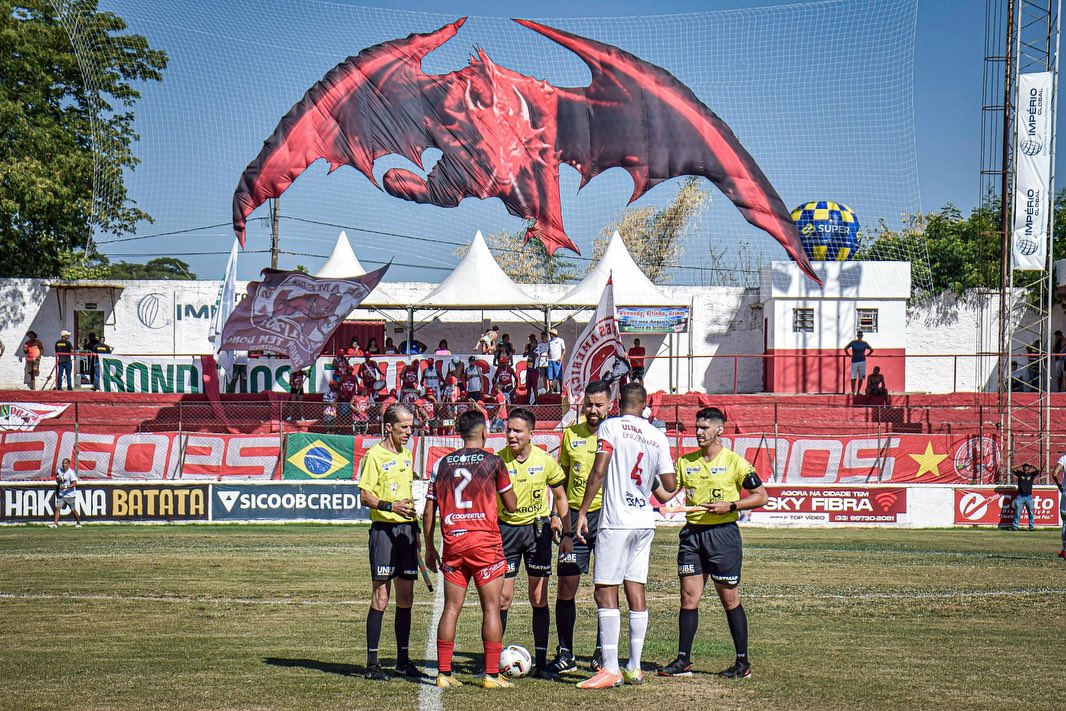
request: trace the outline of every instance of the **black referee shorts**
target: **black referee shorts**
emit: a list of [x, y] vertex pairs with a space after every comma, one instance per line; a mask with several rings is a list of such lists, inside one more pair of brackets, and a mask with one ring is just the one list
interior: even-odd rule
[[588, 574], [591, 556], [595, 546], [600, 514], [600, 510], [591, 511], [587, 513], [588, 532], [585, 536], [586, 544], [576, 538], [576, 525], [578, 513], [575, 509], [570, 510], [571, 529], [575, 534], [572, 551], [569, 555], [565, 556], [560, 553], [557, 565], [557, 574], [562, 577]]
[[414, 523], [394, 523], [372, 522], [369, 538], [369, 555], [372, 581], [387, 581], [397, 577], [407, 580], [416, 580], [418, 575], [417, 557], [418, 526]]
[[508, 524], [500, 521], [499, 525], [507, 567], [505, 577], [512, 578], [517, 577], [520, 561], [524, 560], [528, 577], [550, 577], [553, 554], [553, 540], [550, 526], [546, 520], [518, 526]]
[[679, 547], [677, 559], [679, 577], [708, 574], [713, 581], [728, 585], [737, 585], [740, 581], [743, 557], [740, 530], [734, 521], [726, 524], [708, 525], [687, 524], [681, 530], [679, 536]]

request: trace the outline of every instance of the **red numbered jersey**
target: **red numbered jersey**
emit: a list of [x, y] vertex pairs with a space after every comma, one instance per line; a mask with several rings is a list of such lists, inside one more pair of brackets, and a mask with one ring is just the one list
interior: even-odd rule
[[427, 496], [435, 501], [440, 512], [442, 539], [446, 547], [465, 549], [477, 545], [502, 544], [497, 520], [497, 494], [511, 489], [511, 483], [505, 464], [497, 455], [480, 449], [463, 448], [443, 457], [436, 463]]

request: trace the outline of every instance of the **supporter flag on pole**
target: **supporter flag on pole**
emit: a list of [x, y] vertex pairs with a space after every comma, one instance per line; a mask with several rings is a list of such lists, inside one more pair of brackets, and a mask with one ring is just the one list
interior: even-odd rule
[[617, 396], [622, 379], [628, 375], [630, 369], [618, 326], [613, 294], [613, 278], [609, 278], [602, 294], [594, 315], [577, 340], [564, 370], [563, 426], [569, 425], [576, 420], [576, 411], [571, 408], [581, 403], [587, 383], [596, 380], [608, 381], [612, 386], [612, 398]]
[[345, 279], [319, 279], [300, 272], [264, 269], [262, 281], [249, 283], [247, 297], [239, 303], [224, 324], [221, 348], [236, 350], [255, 350], [287, 354], [295, 371], [311, 366], [329, 339], [344, 320], [375, 288], [388, 269], [387, 265], [377, 270], [357, 277]]
[[226, 268], [223, 282], [216, 300], [216, 310], [209, 331], [208, 340], [213, 344], [216, 362], [227, 374], [232, 374], [233, 350], [221, 350], [223, 328], [234, 308], [236, 301], [236, 275], [239, 244], [238, 240], [234, 239]]

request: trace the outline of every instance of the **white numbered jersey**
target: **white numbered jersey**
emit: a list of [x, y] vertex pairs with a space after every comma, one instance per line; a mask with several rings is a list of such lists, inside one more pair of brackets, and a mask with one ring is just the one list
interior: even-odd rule
[[672, 473], [674, 469], [669, 443], [664, 433], [642, 418], [630, 415], [606, 419], [597, 431], [597, 452], [610, 452], [612, 456], [604, 480], [600, 528], [622, 529], [655, 528], [655, 520], [651, 499], [658, 474]]

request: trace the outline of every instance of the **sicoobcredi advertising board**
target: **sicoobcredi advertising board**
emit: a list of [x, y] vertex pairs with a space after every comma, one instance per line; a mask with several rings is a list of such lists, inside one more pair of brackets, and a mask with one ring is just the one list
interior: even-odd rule
[[[181, 485], [78, 483], [75, 505], [85, 521], [113, 522], [132, 521], [144, 522], [209, 521], [209, 486], [205, 484]], [[56, 500], [54, 484], [31, 483], [0, 486], [0, 523], [19, 523], [50, 522], [54, 515]]]
[[212, 521], [229, 521], [270, 520], [274, 521], [297, 520], [355, 521], [368, 519], [370, 511], [361, 505], [358, 487], [351, 482], [347, 483], [265, 484], [212, 484]]

